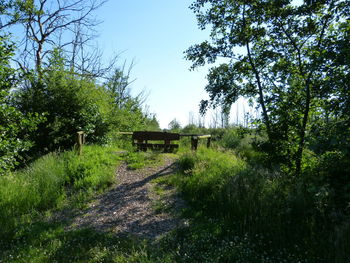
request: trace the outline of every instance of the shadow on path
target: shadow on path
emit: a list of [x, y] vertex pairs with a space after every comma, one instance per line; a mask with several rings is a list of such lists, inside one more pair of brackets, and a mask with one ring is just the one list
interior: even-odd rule
[[128, 170], [126, 164], [122, 164], [117, 171], [119, 184], [107, 193], [100, 196], [93, 202], [89, 208], [73, 219], [73, 226], [82, 227], [91, 227], [101, 231], [110, 231], [114, 233], [130, 235], [130, 234], [145, 238], [154, 239], [174, 229], [179, 226], [180, 220], [169, 214], [165, 213], [156, 213], [151, 205], [153, 201], [150, 197], [149, 190], [151, 186], [150, 182], [157, 178], [171, 174], [175, 172], [176, 166], [173, 159], [167, 158], [164, 166], [152, 168], [146, 168], [139, 170]]

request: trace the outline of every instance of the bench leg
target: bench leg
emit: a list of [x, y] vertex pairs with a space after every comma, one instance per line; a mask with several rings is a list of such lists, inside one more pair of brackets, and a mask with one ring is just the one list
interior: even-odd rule
[[210, 136], [207, 140], [207, 148], [210, 148], [211, 143], [211, 139]]
[[191, 149], [195, 151], [197, 150], [198, 146], [198, 139], [191, 138]]

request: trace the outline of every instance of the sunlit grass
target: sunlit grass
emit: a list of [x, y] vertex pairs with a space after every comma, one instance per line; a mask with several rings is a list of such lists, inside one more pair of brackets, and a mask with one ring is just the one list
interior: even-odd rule
[[26, 168], [3, 177], [0, 177], [0, 222], [1, 226], [0, 237], [9, 237], [16, 233], [16, 226], [22, 224], [29, 224], [39, 215], [48, 210], [57, 209], [61, 208], [66, 204], [68, 200], [73, 200], [74, 206], [79, 206], [79, 202], [84, 202], [87, 196], [92, 195], [94, 191], [98, 191], [105, 188], [114, 182], [116, 168], [120, 157], [114, 154], [111, 148], [98, 146], [86, 146], [83, 153], [80, 157], [73, 151], [61, 153], [53, 153], [43, 156]]

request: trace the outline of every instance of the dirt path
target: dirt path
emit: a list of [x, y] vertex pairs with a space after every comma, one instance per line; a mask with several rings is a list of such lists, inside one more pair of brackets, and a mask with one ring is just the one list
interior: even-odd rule
[[[112, 232], [118, 234], [135, 235], [142, 238], [156, 239], [184, 223], [181, 220], [166, 212], [156, 212], [154, 208], [155, 195], [151, 190], [152, 187], [151, 180], [173, 173], [176, 168], [174, 162], [174, 158], [166, 156], [163, 165], [156, 167], [148, 167], [137, 170], [129, 170], [125, 164], [122, 164], [117, 171], [117, 182], [119, 183], [108, 192], [98, 197], [90, 204], [89, 208], [84, 211], [75, 218], [72, 226], [77, 227], [91, 227], [97, 230]], [[167, 194], [168, 203], [176, 204], [174, 206], [180, 206], [184, 204], [177, 195]], [[168, 190], [170, 193], [175, 191]]]

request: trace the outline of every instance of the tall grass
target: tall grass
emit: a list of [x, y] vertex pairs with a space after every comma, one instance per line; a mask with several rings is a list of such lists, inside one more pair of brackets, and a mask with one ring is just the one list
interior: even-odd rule
[[88, 192], [104, 188], [113, 182], [115, 168], [117, 164], [118, 157], [114, 154], [111, 148], [96, 146], [86, 146], [83, 155], [79, 156], [73, 151], [64, 152], [60, 154], [56, 153], [51, 153], [40, 158], [25, 169], [15, 172], [6, 176], [0, 177], [0, 237], [5, 237], [9, 238], [15, 233], [17, 224], [30, 223], [34, 217], [44, 211], [62, 206], [67, 198], [67, 193]]
[[68, 182], [76, 189], [102, 189], [106, 187], [112, 183], [114, 179], [114, 174], [118, 159], [121, 159], [116, 154], [114, 149], [106, 147], [94, 145], [95, 146], [89, 146], [84, 148], [84, 152], [81, 156], [77, 156], [74, 151], [65, 152], [62, 157], [64, 159], [66, 167], [66, 174]]
[[[250, 165], [245, 161], [230, 152], [202, 149], [195, 153], [187, 153], [182, 155], [179, 160], [179, 164], [183, 172], [172, 181], [196, 210], [205, 216], [220, 221], [225, 228], [242, 237], [247, 235], [252, 242], [259, 243], [261, 251], [269, 250], [284, 251], [292, 258], [305, 260], [307, 262], [330, 262], [329, 260], [338, 259], [333, 262], [346, 262], [346, 253], [350, 252], [349, 242], [346, 241], [349, 236], [348, 224], [343, 224], [339, 226], [330, 220], [325, 209], [324, 195], [318, 191], [310, 188], [310, 184], [306, 183], [304, 178], [292, 178], [276, 171], [267, 170]], [[339, 247], [345, 248], [342, 252]], [[337, 241], [333, 240], [337, 236]], [[343, 227], [342, 231], [338, 230]]]

